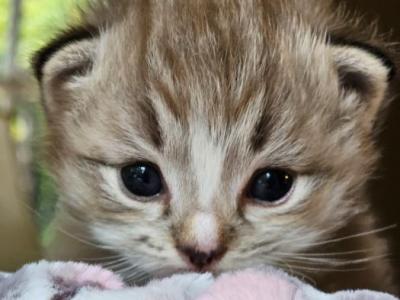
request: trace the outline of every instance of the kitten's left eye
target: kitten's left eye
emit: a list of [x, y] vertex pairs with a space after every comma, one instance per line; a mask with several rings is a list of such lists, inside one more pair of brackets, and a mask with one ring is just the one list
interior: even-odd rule
[[248, 190], [248, 196], [259, 201], [268, 202], [273, 203], [278, 201], [288, 194], [292, 187], [294, 181], [293, 176], [286, 171], [278, 169], [266, 169], [261, 171], [253, 177]]
[[121, 178], [124, 185], [128, 190], [130, 192], [135, 195], [145, 197], [149, 197], [157, 195], [161, 193], [163, 188], [160, 172], [153, 166], [151, 164], [142, 162], [131, 165], [126, 166], [121, 169]]

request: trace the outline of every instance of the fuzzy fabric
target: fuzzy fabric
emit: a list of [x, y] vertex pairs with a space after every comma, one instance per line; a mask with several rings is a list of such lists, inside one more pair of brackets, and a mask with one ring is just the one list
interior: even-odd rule
[[364, 290], [356, 291], [343, 291], [333, 294], [326, 294], [281, 271], [270, 268], [251, 269], [224, 274], [216, 278], [209, 274], [202, 274], [192, 273], [175, 275], [168, 278], [152, 281], [144, 287], [126, 287], [116, 274], [97, 266], [91, 266], [80, 263], [51, 263], [43, 261], [38, 263], [27, 265], [14, 274], [8, 274], [0, 273], [0, 300], [11, 300], [17, 299], [24, 300], [111, 300], [115, 299], [128, 300], [241, 300], [251, 300], [255, 299], [266, 300], [400, 300], [395, 297], [387, 294]]

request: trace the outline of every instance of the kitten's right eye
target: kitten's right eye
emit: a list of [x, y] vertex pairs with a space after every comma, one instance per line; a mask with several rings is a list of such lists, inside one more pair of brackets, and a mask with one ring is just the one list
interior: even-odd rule
[[157, 168], [148, 163], [141, 162], [123, 167], [120, 172], [122, 181], [127, 190], [133, 194], [138, 196], [145, 197], [150, 197], [155, 196], [161, 193], [163, 189], [162, 179], [160, 173]]
[[252, 180], [250, 184], [248, 192], [248, 196], [259, 201], [264, 202], [275, 203], [285, 198], [285, 197], [289, 192], [292, 188], [294, 180], [292, 175], [286, 171], [278, 169], [265, 169], [256, 174]]

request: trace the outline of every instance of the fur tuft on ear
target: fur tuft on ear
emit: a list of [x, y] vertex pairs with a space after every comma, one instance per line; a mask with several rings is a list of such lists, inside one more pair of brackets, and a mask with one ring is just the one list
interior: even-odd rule
[[372, 55], [374, 55], [377, 59], [381, 60], [382, 64], [387, 67], [389, 71], [388, 76], [388, 81], [393, 80], [397, 73], [396, 66], [392, 59], [385, 52], [378, 48], [369, 44], [357, 41], [351, 40], [347, 40], [343, 38], [338, 37], [330, 37], [330, 41], [331, 45], [357, 48], [364, 51], [368, 52]]
[[41, 81], [43, 76], [43, 69], [46, 63], [59, 51], [65, 47], [69, 45], [80, 41], [95, 38], [98, 34], [98, 29], [94, 27], [89, 26], [72, 27], [58, 35], [58, 37], [54, 39], [48, 45], [41, 49], [33, 56], [31, 64], [35, 75], [39, 82]]
[[394, 62], [381, 50], [367, 44], [339, 39], [333, 39], [331, 42], [332, 48], [332, 52], [339, 79], [339, 87], [344, 98], [349, 99], [356, 107], [360, 102], [365, 112], [364, 119], [370, 125], [374, 123], [376, 116], [381, 109], [387, 97], [387, 91], [396, 74], [396, 68]]
[[76, 28], [72, 28], [64, 32], [45, 47], [37, 52], [32, 61], [32, 65], [34, 72], [42, 90], [43, 104], [48, 114], [50, 114], [58, 107], [65, 107], [63, 94], [64, 88], [68, 82], [75, 78], [82, 77], [88, 74], [92, 69], [94, 61], [98, 32], [90, 27], [80, 27]]

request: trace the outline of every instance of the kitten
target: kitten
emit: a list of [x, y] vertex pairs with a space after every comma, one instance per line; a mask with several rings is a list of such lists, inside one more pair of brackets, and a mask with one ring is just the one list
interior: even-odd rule
[[349, 288], [367, 288], [394, 292], [391, 267], [387, 261], [387, 247], [374, 228], [374, 217], [368, 205], [366, 183], [375, 167], [378, 156], [374, 138], [380, 114], [389, 101], [395, 75], [392, 50], [371, 26], [367, 26], [356, 17], [347, 18], [343, 10], [328, 1], [306, 0], [215, 0], [123, 1], [99, 1], [86, 13], [84, 23], [65, 32], [38, 53], [34, 61], [34, 68], [41, 87], [48, 124], [48, 138], [52, 169], [58, 181], [61, 197], [55, 222], [59, 232], [48, 250], [48, 256], [55, 259], [85, 259], [102, 249], [120, 256], [113, 265], [127, 280], [139, 282], [145, 278], [188, 270], [219, 272], [265, 264], [282, 268], [315, 284], [326, 291]]

